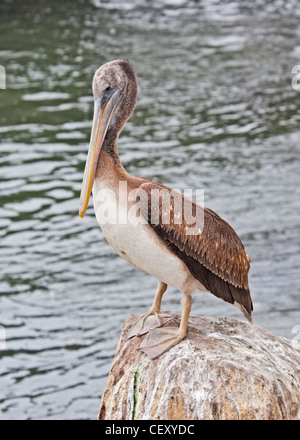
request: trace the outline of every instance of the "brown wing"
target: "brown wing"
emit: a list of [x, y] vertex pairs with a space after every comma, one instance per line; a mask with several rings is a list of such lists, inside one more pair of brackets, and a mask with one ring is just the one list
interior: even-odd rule
[[[190, 200], [177, 193], [182, 203], [181, 218], [181, 225], [176, 215], [178, 208], [178, 196], [174, 197], [175, 192], [169, 188], [154, 182], [148, 182], [142, 184], [139, 188], [147, 192], [148, 198], [148, 223], [169, 248], [181, 258], [193, 276], [201, 282], [207, 290], [226, 301], [232, 303], [236, 302], [245, 308], [250, 316], [253, 308], [248, 283], [248, 273], [250, 266], [250, 259], [246, 254], [243, 244], [231, 226], [210, 209], [200, 207]], [[203, 217], [203, 228], [201, 233], [196, 235], [187, 235], [187, 231], [196, 224], [187, 224], [184, 216], [185, 208], [189, 204], [192, 215], [196, 216], [196, 209], [201, 210]], [[156, 197], [159, 192], [159, 198]]]

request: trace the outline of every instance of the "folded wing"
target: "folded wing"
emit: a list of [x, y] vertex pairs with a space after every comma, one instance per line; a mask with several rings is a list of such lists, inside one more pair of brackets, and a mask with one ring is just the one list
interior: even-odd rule
[[[183, 261], [190, 272], [206, 289], [218, 297], [230, 303], [237, 305], [250, 321], [253, 307], [248, 282], [248, 274], [250, 267], [250, 260], [240, 239], [231, 226], [210, 209], [200, 207], [191, 200], [165, 186], [152, 182], [147, 182], [138, 187], [148, 194], [148, 223], [164, 243]], [[201, 226], [203, 226], [200, 233], [197, 221], [193, 224], [187, 222], [184, 213], [188, 210], [195, 220], [197, 215], [202, 216]], [[193, 229], [198, 234], [188, 235]]]

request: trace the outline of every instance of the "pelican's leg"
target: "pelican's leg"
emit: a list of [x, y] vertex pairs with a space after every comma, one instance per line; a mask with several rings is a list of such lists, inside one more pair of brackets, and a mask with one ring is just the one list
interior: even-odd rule
[[128, 339], [134, 336], [138, 336], [142, 335], [146, 333], [150, 330], [159, 327], [163, 325], [171, 319], [172, 319], [172, 315], [165, 313], [160, 313], [162, 297], [165, 292], [167, 288], [167, 283], [159, 282], [153, 303], [149, 311], [140, 317], [132, 326], [129, 331], [127, 335], [127, 339]]
[[139, 348], [142, 351], [148, 355], [152, 359], [156, 358], [177, 344], [183, 339], [184, 339], [187, 333], [187, 328], [189, 315], [191, 310], [192, 303], [192, 299], [191, 295], [183, 294], [182, 301], [181, 300], [182, 308], [182, 313], [180, 327], [178, 328], [160, 328], [152, 330], [149, 333], [145, 338]]

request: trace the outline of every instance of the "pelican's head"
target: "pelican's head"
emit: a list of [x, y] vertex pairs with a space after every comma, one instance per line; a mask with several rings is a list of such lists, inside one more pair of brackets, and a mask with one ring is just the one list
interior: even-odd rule
[[94, 112], [90, 142], [83, 179], [80, 200], [79, 216], [83, 218], [88, 204], [96, 172], [99, 155], [108, 131], [113, 131], [115, 141], [120, 131], [132, 112], [135, 106], [137, 94], [137, 79], [132, 65], [126, 60], [116, 60], [107, 63], [100, 67], [96, 72], [93, 79]]

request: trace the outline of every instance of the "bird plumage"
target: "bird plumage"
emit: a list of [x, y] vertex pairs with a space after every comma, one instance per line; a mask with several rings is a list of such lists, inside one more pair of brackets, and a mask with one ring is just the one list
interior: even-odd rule
[[[120, 255], [137, 267], [155, 276], [158, 280], [158, 287], [152, 307], [130, 330], [129, 337], [150, 332], [140, 348], [151, 357], [155, 358], [182, 340], [186, 335], [189, 315], [191, 308], [191, 294], [197, 289], [210, 292], [221, 299], [238, 307], [250, 322], [253, 307], [248, 282], [248, 274], [250, 267], [250, 260], [239, 237], [230, 225], [210, 209], [201, 207], [179, 193], [175, 196], [173, 189], [153, 181], [132, 176], [126, 172], [121, 163], [117, 150], [117, 139], [122, 128], [134, 110], [137, 96], [137, 79], [132, 64], [125, 60], [115, 60], [104, 65], [97, 70], [93, 79], [94, 107], [94, 115], [90, 145], [85, 169], [81, 194], [79, 215], [83, 217], [88, 204], [92, 186], [95, 210], [98, 221], [109, 243]], [[165, 314], [160, 314], [161, 299], [169, 283], [182, 291], [182, 317], [180, 327], [176, 330], [167, 327], [157, 328], [154, 333], [151, 326], [160, 327], [172, 318]], [[127, 224], [109, 224], [103, 221], [103, 205], [98, 196], [103, 189], [108, 190], [109, 197], [108, 211], [117, 210], [122, 217], [127, 216]], [[137, 221], [127, 211], [127, 202], [131, 207], [138, 199], [141, 203]], [[127, 186], [127, 192], [122, 204], [119, 185], [123, 181]], [[195, 219], [194, 224], [187, 220], [184, 214], [188, 204], [191, 216]], [[202, 216], [200, 226], [196, 219], [199, 212]], [[179, 211], [175, 198], [181, 207]], [[153, 199], [159, 194], [158, 200]]]
[[[248, 274], [250, 267], [250, 260], [239, 237], [230, 225], [213, 211], [207, 208], [203, 208], [203, 227], [201, 233], [187, 236], [186, 230], [194, 226], [185, 222], [184, 215], [181, 215], [180, 223], [176, 222], [174, 197], [172, 199], [173, 190], [163, 185], [151, 181], [143, 184], [138, 188], [147, 192], [149, 204], [148, 211], [148, 223], [160, 238], [185, 264], [192, 275], [210, 292], [216, 296], [232, 304], [236, 302], [246, 310], [245, 316], [249, 319], [253, 308], [248, 282]], [[184, 196], [180, 194], [182, 201], [182, 211], [184, 211], [184, 203], [189, 202], [192, 206], [192, 212], [195, 218], [196, 212], [196, 203], [189, 200], [184, 201]], [[159, 221], [154, 224], [151, 220], [151, 211], [153, 216], [153, 209], [156, 205], [159, 211], [155, 216]], [[155, 190], [159, 190], [160, 198], [159, 203], [153, 203], [152, 194], [155, 194]], [[163, 223], [163, 217], [171, 219], [168, 223]], [[164, 207], [170, 210], [169, 215], [163, 212]], [[163, 197], [168, 198], [168, 203], [163, 203]], [[166, 190], [172, 196], [170, 197], [162, 189]]]

